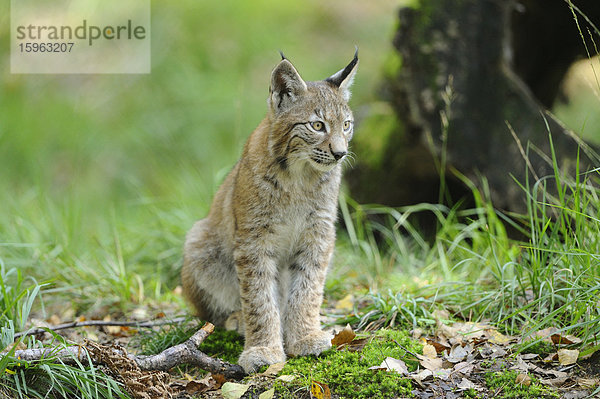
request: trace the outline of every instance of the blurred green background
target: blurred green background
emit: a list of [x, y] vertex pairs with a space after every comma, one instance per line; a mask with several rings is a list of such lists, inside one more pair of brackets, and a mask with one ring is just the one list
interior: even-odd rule
[[65, 293], [81, 307], [123, 299], [141, 300], [147, 292], [164, 293], [164, 284], [171, 289], [177, 284], [183, 238], [193, 222], [206, 214], [215, 189], [238, 158], [246, 138], [265, 115], [270, 73], [280, 59], [278, 51], [282, 50], [306, 80], [322, 80], [342, 68], [351, 60], [356, 44], [360, 48], [361, 70], [356, 80], [352, 104], [359, 114], [361, 106], [377, 100], [376, 93], [382, 74], [382, 66], [390, 53], [398, 1], [384, 0], [365, 2], [329, 1], [279, 2], [261, 1], [152, 1], [152, 73], [148, 75], [10, 75], [9, 40], [9, 0], [0, 2], [0, 160], [0, 258], [4, 268], [17, 267], [28, 276], [55, 281], [54, 290]]
[[[207, 212], [214, 191], [240, 155], [243, 143], [265, 114], [270, 72], [279, 60], [278, 50], [282, 50], [307, 80], [320, 80], [348, 64], [358, 44], [361, 62], [351, 103], [357, 117], [357, 140], [367, 140], [378, 132], [362, 131], [359, 121], [372, 109], [387, 110], [377, 95], [387, 65], [398, 65], [391, 46], [400, 0], [300, 2], [182, 0], [177, 2], [152, 0], [152, 73], [148, 75], [10, 75], [9, 42], [9, 0], [1, 0], [0, 13], [0, 261], [3, 268], [18, 267], [27, 277], [54, 281], [50, 293], [67, 295], [77, 308], [123, 301], [141, 302], [150, 292], [156, 299], [175, 287], [185, 232]], [[598, 98], [593, 93], [560, 108], [558, 114], [589, 137], [598, 137]], [[338, 278], [357, 271], [341, 252], [336, 262], [347, 265], [337, 274]]]
[[9, 75], [8, 36], [8, 6], [5, 1], [0, 16], [3, 53], [2, 99], [0, 104], [2, 179], [15, 194], [21, 195], [31, 188], [62, 197], [68, 194], [84, 197], [96, 206], [115, 201], [149, 195], [154, 197], [185, 198], [191, 195], [204, 202], [210, 197], [216, 183], [236, 159], [247, 136], [264, 116], [270, 71], [279, 59], [278, 50], [282, 50], [308, 80], [323, 79], [343, 67], [352, 57], [355, 45], [360, 46], [361, 72], [355, 86], [355, 104], [369, 102], [380, 77], [379, 67], [389, 50], [397, 2], [380, 0], [372, 2], [299, 2], [295, 3], [233, 2], [182, 1], [175, 4], [159, 1], [152, 1], [152, 74], [146, 75]]

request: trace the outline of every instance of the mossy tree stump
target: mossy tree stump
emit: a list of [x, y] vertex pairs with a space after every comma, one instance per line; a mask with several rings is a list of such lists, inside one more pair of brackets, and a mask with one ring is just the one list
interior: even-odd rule
[[[550, 105], [558, 93], [558, 86], [570, 64], [585, 50], [568, 4], [562, 0], [528, 0], [517, 6], [516, 2], [501, 0], [422, 0], [417, 8], [402, 8], [399, 13], [399, 27], [393, 42], [402, 64], [386, 83], [385, 95], [393, 107], [398, 123], [387, 136], [376, 164], [361, 162], [360, 143], [356, 145], [359, 164], [349, 174], [350, 186], [354, 196], [361, 202], [374, 202], [397, 206], [438, 199], [440, 166], [445, 169], [447, 186], [454, 201], [469, 192], [452, 171], [457, 170], [479, 186], [487, 179], [492, 201], [496, 207], [518, 211], [525, 210], [525, 194], [516, 181], [525, 184], [527, 173], [531, 182], [540, 177], [553, 175], [549, 131], [561, 167], [572, 167], [578, 152], [578, 144], [583, 146], [582, 156], [584, 165], [592, 164], [586, 156], [593, 157], [593, 151], [546, 110], [543, 104]], [[536, 48], [537, 42], [547, 45], [544, 37], [533, 40], [535, 25], [529, 26], [538, 18], [538, 25], [572, 26], [562, 34], [569, 37], [557, 42], [554, 51], [561, 56], [549, 56], [533, 62], [527, 57], [541, 57]], [[587, 8], [579, 6], [585, 12], [590, 9], [600, 16], [600, 2], [586, 1]], [[514, 64], [525, 76], [525, 80], [515, 73]], [[587, 23], [582, 17], [578, 21], [585, 31]], [[365, 132], [364, 136], [377, 135], [377, 131]]]

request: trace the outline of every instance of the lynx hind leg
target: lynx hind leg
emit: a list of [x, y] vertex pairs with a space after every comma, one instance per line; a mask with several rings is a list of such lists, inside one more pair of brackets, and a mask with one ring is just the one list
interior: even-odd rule
[[225, 330], [237, 331], [239, 335], [245, 336], [244, 330], [245, 331], [244, 327], [243, 316], [241, 311], [235, 311], [229, 315], [227, 319], [224, 324]]
[[191, 303], [197, 316], [218, 326], [224, 326], [229, 316], [240, 309], [239, 288], [232, 258], [227, 256], [221, 245], [222, 241], [209, 234], [207, 227], [207, 221], [203, 219], [196, 223], [187, 235], [184, 251], [184, 263], [181, 274], [184, 297]]

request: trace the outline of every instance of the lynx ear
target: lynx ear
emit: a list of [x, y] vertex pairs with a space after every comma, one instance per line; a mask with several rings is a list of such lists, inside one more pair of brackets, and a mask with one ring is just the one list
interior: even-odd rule
[[352, 85], [358, 66], [359, 62], [358, 57], [358, 48], [356, 48], [355, 54], [353, 60], [343, 69], [339, 71], [325, 80], [330, 83], [340, 88], [340, 90], [344, 99], [347, 101], [351, 98], [350, 86]]
[[273, 110], [280, 110], [285, 108], [295, 101], [297, 97], [305, 93], [307, 89], [306, 84], [292, 64], [282, 55], [282, 59], [272, 72], [271, 81], [269, 103]]

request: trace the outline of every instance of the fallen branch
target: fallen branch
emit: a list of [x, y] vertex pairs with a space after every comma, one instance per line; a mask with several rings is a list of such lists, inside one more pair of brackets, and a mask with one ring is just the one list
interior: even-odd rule
[[197, 348], [214, 330], [214, 325], [208, 322], [185, 342], [167, 349], [156, 355], [145, 356], [141, 355], [128, 354], [124, 348], [117, 346], [108, 346], [90, 342], [83, 345], [71, 346], [62, 349], [54, 348], [39, 348], [20, 350], [15, 351], [13, 356], [25, 361], [35, 361], [50, 358], [54, 358], [66, 363], [78, 361], [85, 364], [90, 360], [95, 364], [107, 364], [106, 356], [126, 357], [133, 361], [142, 370], [153, 370], [166, 371], [178, 365], [185, 364], [196, 366], [216, 374], [222, 374], [228, 379], [242, 379], [246, 374], [241, 366], [229, 363], [217, 358], [210, 357]]
[[101, 320], [77, 321], [41, 328], [37, 328], [26, 331], [15, 333], [13, 337], [17, 338], [23, 336], [35, 335], [43, 333], [49, 330], [56, 331], [66, 329], [81, 327], [93, 326], [97, 327], [102, 326], [119, 326], [143, 328], [149, 328], [169, 324], [182, 322], [188, 319], [186, 316], [173, 319], [168, 319], [152, 320], [140, 322], [130, 321], [105, 321]]

